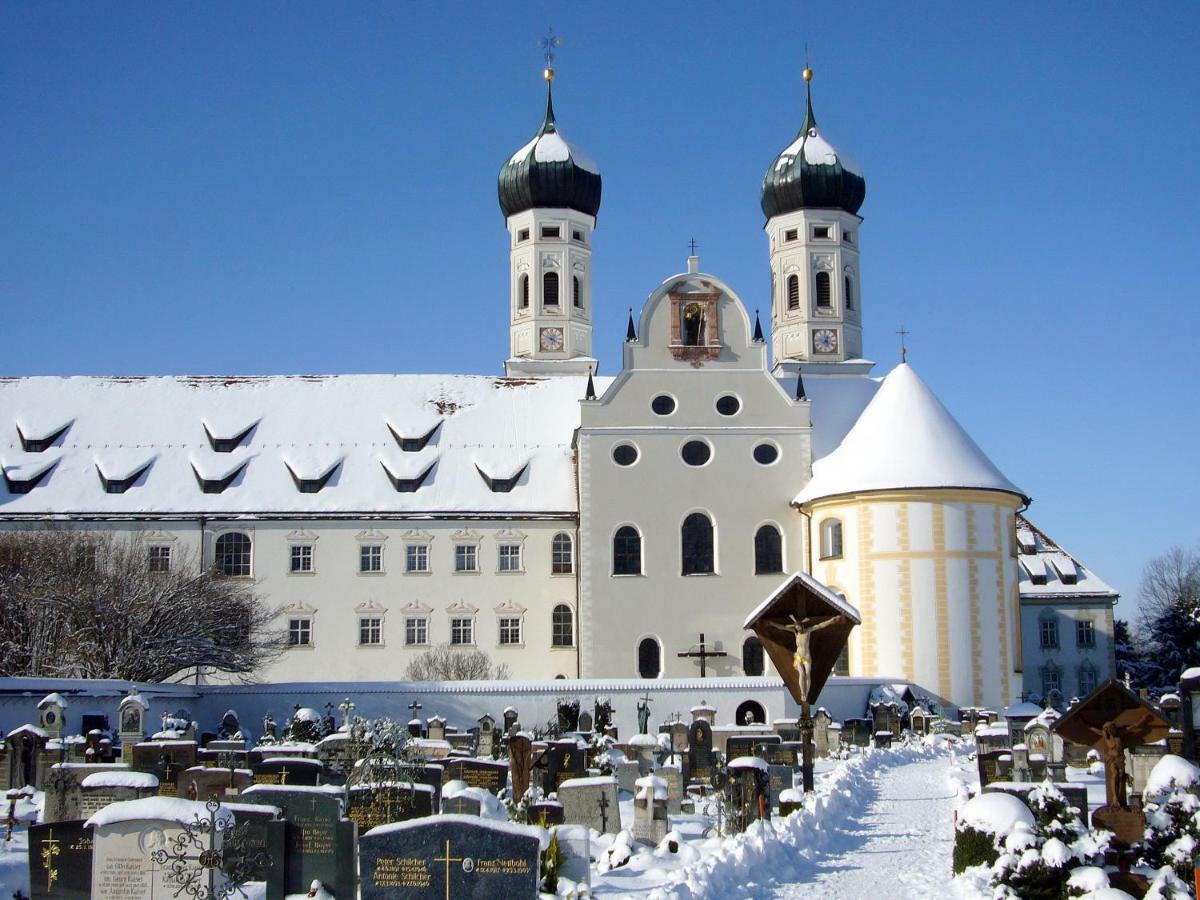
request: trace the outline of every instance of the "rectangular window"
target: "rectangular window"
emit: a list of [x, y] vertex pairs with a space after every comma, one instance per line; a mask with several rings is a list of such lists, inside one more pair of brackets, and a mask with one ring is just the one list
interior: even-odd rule
[[406, 561], [405, 568], [406, 572], [429, 572], [429, 549], [428, 545], [422, 544], [410, 544], [406, 546]]
[[503, 617], [499, 619], [499, 645], [517, 645], [521, 644], [521, 619], [518, 617]]
[[813, 234], [814, 239], [830, 239], [832, 235], [831, 234], [831, 226], [814, 226]]
[[521, 544], [501, 544], [499, 547], [499, 572], [517, 572], [521, 571]]
[[428, 620], [423, 617], [408, 617], [405, 621], [405, 645], [424, 645], [428, 644]]
[[455, 546], [455, 572], [474, 572], [478, 571], [478, 563], [477, 546], [473, 544], [459, 544]]
[[359, 644], [366, 646], [382, 645], [382, 619], [379, 617], [363, 617], [359, 619]]
[[784, 238], [785, 242], [790, 242], [798, 240], [798, 229], [789, 229], [785, 231]]
[[383, 549], [382, 545], [374, 544], [369, 545], [362, 545], [360, 548], [360, 572], [382, 572], [382, 557]]
[[1090, 620], [1080, 620], [1076, 622], [1076, 638], [1078, 648], [1095, 648], [1095, 631], [1093, 622]]
[[312, 620], [307, 618], [294, 618], [289, 620], [288, 633], [289, 646], [310, 646], [312, 643]]
[[466, 617], [456, 617], [451, 619], [451, 639], [450, 643], [453, 645], [470, 645], [474, 643], [473, 628], [474, 618]]
[[570, 537], [564, 533], [555, 536], [552, 543], [552, 574], [573, 574], [573, 544]]
[[543, 226], [541, 230], [541, 236], [543, 239], [550, 238], [561, 238], [561, 231], [559, 226]]
[[579, 242], [583, 242], [584, 239], [582, 231], [578, 230], [572, 230], [572, 240]]
[[291, 547], [290, 562], [290, 572], [295, 573], [309, 573], [313, 572], [313, 546], [310, 544], [293, 544]]
[[1095, 671], [1089, 668], [1084, 668], [1079, 671], [1079, 690], [1080, 696], [1085, 696], [1093, 692], [1096, 688], [1096, 675]]
[[1042, 649], [1057, 649], [1059, 645], [1057, 620], [1051, 619], [1047, 619], [1040, 622], [1039, 630], [1040, 636], [1040, 645]]
[[1042, 671], [1042, 680], [1043, 694], [1047, 695], [1052, 691], [1061, 691], [1061, 673], [1056, 669], [1047, 669]]
[[161, 573], [170, 571], [171, 557], [171, 549], [170, 545], [151, 545], [148, 549], [148, 561], [149, 571]]
[[518, 230], [518, 242], [521, 242], [529, 240], [530, 234], [530, 230], [527, 228]]

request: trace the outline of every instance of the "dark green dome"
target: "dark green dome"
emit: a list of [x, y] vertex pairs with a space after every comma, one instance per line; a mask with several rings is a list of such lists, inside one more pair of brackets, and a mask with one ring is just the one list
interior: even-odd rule
[[548, 79], [546, 113], [544, 121], [533, 139], [515, 153], [500, 170], [498, 182], [499, 204], [505, 217], [534, 208], [570, 208], [594, 217], [598, 212], [601, 201], [601, 177], [598, 166], [576, 147], [568, 142], [557, 129], [552, 104], [551, 83]]
[[865, 181], [856, 164], [838, 151], [820, 134], [813, 114], [810, 91], [803, 125], [793, 142], [773, 160], [764, 177], [761, 195], [761, 207], [767, 218], [809, 208], [839, 209], [856, 215], [865, 199], [866, 189]]

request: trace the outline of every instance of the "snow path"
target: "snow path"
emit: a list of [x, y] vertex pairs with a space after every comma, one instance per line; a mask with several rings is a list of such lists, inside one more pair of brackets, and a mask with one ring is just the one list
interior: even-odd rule
[[875, 769], [861, 785], [873, 795], [869, 804], [859, 815], [851, 814], [834, 828], [838, 834], [829, 850], [812, 860], [814, 871], [803, 883], [781, 886], [773, 893], [775, 898], [868, 898], [885, 889], [890, 900], [954, 895], [950, 885], [953, 844], [953, 814], [957, 796], [950, 783], [951, 759], [942, 757]]

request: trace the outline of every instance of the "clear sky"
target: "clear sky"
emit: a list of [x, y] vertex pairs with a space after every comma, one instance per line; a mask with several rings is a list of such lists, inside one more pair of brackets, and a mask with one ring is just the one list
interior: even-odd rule
[[67, 373], [498, 372], [507, 350], [507, 236], [496, 198], [497, 169], [539, 126], [544, 92], [537, 41], [551, 23], [561, 36], [555, 106], [562, 131], [601, 164], [605, 192], [594, 243], [595, 350], [605, 374], [617, 370], [626, 315], [664, 278], [684, 268], [687, 239], [696, 237], [703, 268], [725, 279], [769, 321], [769, 269], [758, 188], [767, 165], [801, 122], [804, 43], [811, 47], [816, 115], [828, 139], [862, 165], [868, 184], [861, 237], [866, 348], [881, 375], [898, 362], [898, 327], [909, 329], [910, 361], [1002, 470], [1035, 499], [1031, 517], [1132, 601], [1144, 561], [1175, 542], [1195, 546], [1200, 535], [1194, 349], [1200, 324], [1200, 178], [1197, 174], [1200, 8], [1194, 3], [688, 4], [148, 3], [2, 3], [0, 29], [0, 374]]

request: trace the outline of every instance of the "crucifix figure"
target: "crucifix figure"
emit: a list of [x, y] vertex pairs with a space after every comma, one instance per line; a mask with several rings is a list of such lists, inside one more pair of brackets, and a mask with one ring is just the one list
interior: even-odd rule
[[357, 707], [347, 696], [343, 701], [338, 708], [342, 715], [342, 731], [349, 731], [350, 725], [350, 716]]
[[1125, 746], [1113, 722], [1103, 724], [1101, 732], [1101, 753], [1104, 765], [1106, 786], [1106, 796], [1108, 804], [1128, 810], [1127, 782], [1125, 764]]
[[811, 679], [812, 664], [811, 651], [811, 635], [815, 632], [837, 623], [841, 617], [833, 616], [824, 618], [808, 617], [801, 619], [792, 614], [789, 618], [791, 625], [778, 624], [777, 627], [795, 635], [795, 648], [793, 659], [799, 682], [800, 702], [807, 716]]
[[700, 632], [700, 641], [696, 648], [676, 654], [681, 658], [699, 658], [700, 662], [700, 678], [706, 677], [706, 659], [711, 658], [728, 657], [728, 652], [715, 650], [708, 650], [705, 640], [705, 634]]

